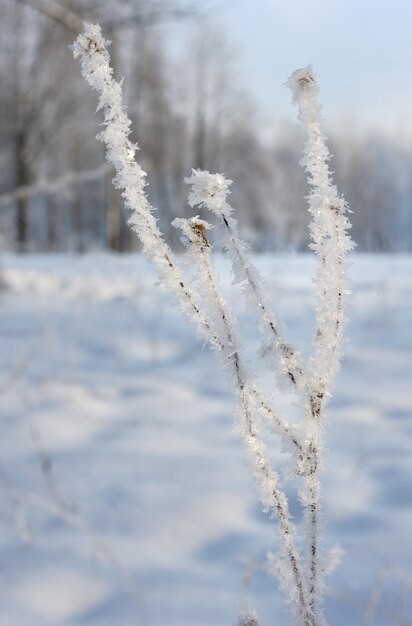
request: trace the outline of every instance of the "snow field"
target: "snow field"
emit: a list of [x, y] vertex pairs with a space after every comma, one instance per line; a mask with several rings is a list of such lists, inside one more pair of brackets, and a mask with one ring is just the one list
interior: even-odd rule
[[[260, 509], [247, 463], [233, 425], [233, 398], [211, 352], [203, 347], [164, 290], [154, 287], [157, 278], [142, 258], [93, 255], [82, 257], [5, 257], [2, 264], [9, 288], [0, 293], [0, 402], [1, 426], [0, 576], [0, 626], [125, 625], [144, 622], [158, 626], [205, 626], [234, 623], [244, 599], [241, 580], [246, 570], [256, 567], [247, 598], [266, 624], [287, 624], [276, 582], [259, 570], [268, 551], [276, 549], [277, 533]], [[329, 580], [325, 613], [331, 625], [412, 623], [412, 549], [411, 545], [412, 497], [411, 346], [412, 258], [354, 255], [346, 354], [328, 414], [327, 449], [323, 478], [327, 545], [340, 544], [347, 554]], [[310, 256], [267, 256], [254, 259], [268, 281], [269, 295], [290, 339], [309, 351], [314, 322], [312, 277], [315, 263]], [[247, 353], [255, 369], [261, 366], [254, 354], [259, 342], [257, 326], [244, 311], [238, 289], [230, 297], [247, 341]], [[265, 374], [263, 384], [291, 419], [297, 410], [275, 392], [272, 378]], [[84, 529], [75, 528], [70, 514], [101, 539], [115, 563], [95, 545]], [[287, 488], [296, 520], [300, 513], [293, 482]], [[229, 291], [228, 265], [219, 258], [225, 291]], [[53, 512], [58, 503], [67, 507], [70, 524]], [[21, 542], [26, 523], [32, 534], [31, 546]], [[279, 442], [273, 437], [272, 459], [280, 458]], [[140, 594], [136, 601], [128, 587], [133, 583]]]

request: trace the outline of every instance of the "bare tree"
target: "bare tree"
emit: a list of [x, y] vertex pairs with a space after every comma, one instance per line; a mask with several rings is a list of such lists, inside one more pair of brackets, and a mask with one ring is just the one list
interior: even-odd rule
[[[0, 132], [8, 132], [13, 146], [12, 180], [16, 188], [27, 187], [39, 176], [48, 178], [61, 175], [65, 170], [89, 169], [101, 162], [101, 153], [94, 143], [97, 126], [86, 105], [83, 110], [73, 106], [74, 100], [87, 103], [84, 87], [73, 71], [68, 48], [73, 31], [79, 31], [85, 19], [100, 20], [114, 43], [115, 56], [122, 61], [127, 55], [131, 40], [126, 33], [139, 31], [137, 37], [143, 48], [147, 29], [152, 29], [165, 22], [193, 18], [199, 14], [199, 7], [194, 3], [183, 0], [168, 2], [157, 0], [119, 0], [114, 17], [112, 2], [96, 0], [0, 0], [3, 18], [0, 27], [3, 31], [0, 46], [0, 75], [3, 85], [9, 86], [0, 94], [0, 113], [3, 123]], [[137, 90], [138, 99], [146, 104], [141, 110], [142, 126], [148, 127], [153, 161], [152, 176], [158, 205], [166, 211], [174, 200], [170, 177], [172, 144], [167, 132], [170, 127], [176, 140], [176, 129], [183, 130], [172, 110], [165, 66], [168, 62], [164, 53], [158, 53], [153, 48], [139, 60], [144, 94]], [[121, 198], [111, 185], [110, 173], [106, 185], [100, 187], [99, 197], [106, 199], [106, 210], [95, 215], [96, 230], [106, 214], [105, 238], [109, 247], [116, 250], [129, 248], [132, 241], [120, 210]], [[55, 207], [63, 207], [62, 216], [68, 211], [67, 222], [75, 232], [75, 241], [80, 241], [93, 203], [72, 202], [67, 198], [50, 198], [42, 220], [46, 219], [47, 249], [56, 248], [57, 228]], [[18, 197], [16, 201], [15, 220], [16, 239], [20, 250], [26, 249], [30, 226], [36, 222], [36, 212], [25, 197]], [[122, 37], [117, 35], [122, 29]]]

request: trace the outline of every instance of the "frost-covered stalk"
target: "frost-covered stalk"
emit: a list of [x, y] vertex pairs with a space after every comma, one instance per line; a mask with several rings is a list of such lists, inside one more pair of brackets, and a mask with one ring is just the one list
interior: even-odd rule
[[307, 409], [309, 416], [307, 427], [307, 460], [309, 469], [304, 478], [305, 486], [302, 494], [310, 549], [310, 576], [309, 591], [315, 616], [319, 618], [319, 597], [321, 589], [318, 534], [319, 528], [320, 499], [318, 474], [319, 470], [319, 458], [322, 447], [322, 430], [325, 408], [338, 368], [342, 350], [342, 335], [344, 322], [343, 301], [348, 292], [347, 281], [347, 253], [352, 249], [353, 244], [347, 232], [351, 225], [345, 214], [348, 210], [344, 199], [339, 194], [333, 182], [328, 162], [331, 156], [322, 130], [321, 106], [318, 101], [318, 89], [311, 66], [293, 72], [287, 84], [298, 107], [299, 116], [305, 135], [304, 157], [301, 162], [307, 173], [311, 189], [308, 199], [312, 221], [310, 227], [312, 242], [311, 247], [317, 255], [316, 286], [316, 331], [314, 341], [314, 356], [309, 360], [310, 388]]
[[190, 263], [196, 268], [196, 279], [201, 297], [208, 309], [208, 318], [214, 320], [215, 330], [226, 347], [226, 357], [233, 366], [234, 385], [238, 387], [240, 400], [238, 409], [239, 425], [248, 455], [251, 461], [264, 510], [279, 521], [283, 547], [282, 554], [285, 564], [282, 577], [287, 581], [286, 588], [290, 596], [291, 605], [300, 623], [306, 626], [314, 626], [314, 622], [298, 552], [295, 545], [294, 530], [290, 520], [288, 502], [279, 485], [279, 477], [271, 466], [266, 446], [260, 433], [258, 426], [253, 418], [253, 391], [248, 382], [250, 378], [239, 358], [239, 341], [235, 326], [235, 321], [220, 290], [219, 281], [214, 268], [209, 245], [205, 232], [212, 226], [197, 216], [188, 220], [176, 218], [172, 225], [181, 229], [183, 234], [183, 242], [187, 248]]
[[[114, 80], [107, 47], [108, 43], [102, 36], [100, 26], [87, 23], [83, 34], [79, 35], [73, 47], [74, 56], [80, 58], [82, 69], [82, 75], [99, 96], [98, 110], [103, 110], [105, 129], [97, 137], [107, 146], [106, 159], [116, 168], [116, 176], [113, 182], [116, 187], [122, 190], [125, 206], [131, 212], [128, 223], [143, 244], [143, 251], [155, 264], [162, 282], [176, 297], [181, 309], [196, 325], [201, 336], [212, 345], [219, 354], [224, 354], [226, 347], [211, 325], [210, 320], [202, 309], [197, 297], [191, 288], [187, 285], [170, 249], [158, 227], [146, 195], [146, 174], [134, 158], [138, 146], [129, 140], [131, 122], [126, 114], [122, 99], [122, 89], [120, 84]], [[296, 438], [292, 435], [286, 422], [276, 415], [262, 392], [252, 386], [251, 391], [255, 401], [263, 412], [269, 415], [278, 428], [277, 432], [286, 438], [287, 442], [300, 451], [300, 446]]]
[[[342, 352], [342, 335], [345, 319], [343, 309], [344, 298], [349, 293], [347, 282], [347, 254], [353, 247], [353, 243], [347, 231], [351, 225], [346, 215], [348, 209], [345, 201], [332, 181], [332, 176], [328, 163], [331, 157], [322, 129], [322, 120], [321, 107], [318, 101], [318, 88], [311, 67], [309, 66], [293, 73], [287, 84], [293, 93], [293, 101], [298, 105], [299, 117], [306, 136], [304, 155], [301, 163], [308, 174], [311, 189], [308, 199], [312, 221], [310, 228], [312, 242], [311, 247], [318, 256], [317, 271], [315, 280], [317, 299], [316, 317], [317, 325], [314, 342], [315, 352], [310, 364], [311, 379], [319, 392], [323, 390], [328, 393], [335, 378]], [[322, 398], [317, 398], [322, 406], [325, 394]]]
[[[318, 545], [319, 482], [318, 477], [325, 403], [337, 368], [340, 354], [343, 321], [342, 302], [347, 290], [345, 281], [346, 265], [345, 254], [352, 247], [346, 231], [349, 225], [345, 216], [346, 206], [331, 182], [327, 161], [329, 156], [320, 127], [320, 109], [316, 99], [317, 89], [310, 69], [300, 70], [292, 76], [289, 82], [299, 107], [301, 120], [307, 133], [304, 165], [309, 173], [312, 189], [310, 197], [312, 247], [319, 256], [317, 275], [317, 327], [314, 356], [306, 367], [297, 349], [284, 342], [277, 320], [270, 307], [261, 278], [251, 262], [245, 245], [240, 238], [226, 198], [230, 183], [222, 175], [194, 170], [187, 182], [193, 186], [188, 199], [192, 206], [199, 204], [210, 209], [222, 220], [226, 234], [223, 246], [231, 258], [235, 276], [249, 302], [254, 305], [263, 338], [263, 352], [269, 355], [278, 372], [300, 392], [303, 407], [309, 417], [303, 424], [291, 425], [274, 410], [243, 361], [235, 321], [221, 292], [206, 234], [209, 225], [197, 217], [190, 220], [176, 220], [174, 224], [182, 229], [192, 266], [198, 275], [193, 289], [186, 281], [159, 229], [146, 195], [145, 173], [135, 159], [136, 146], [129, 140], [130, 124], [122, 102], [122, 87], [113, 78], [105, 41], [98, 26], [87, 24], [74, 45], [74, 55], [80, 58], [83, 76], [99, 96], [98, 109], [103, 111], [105, 128], [98, 137], [106, 145], [107, 159], [116, 169], [115, 186], [122, 190], [126, 208], [131, 212], [128, 223], [142, 242], [144, 252], [155, 264], [161, 281], [175, 296], [183, 312], [196, 324], [200, 334], [215, 350], [222, 366], [228, 373], [238, 401], [239, 425], [252, 466], [265, 510], [279, 522], [282, 550], [275, 568], [290, 598], [298, 626], [322, 626], [324, 622], [319, 606], [320, 574], [327, 570], [319, 566]], [[302, 565], [295, 538], [295, 526], [290, 519], [287, 499], [281, 487], [278, 473], [273, 469], [259, 425], [259, 414], [264, 416], [283, 441], [295, 460], [296, 472], [305, 481], [302, 496], [308, 533], [307, 571]]]
[[[249, 383], [246, 371], [241, 362], [239, 353], [233, 350], [232, 337], [218, 328], [213, 328], [208, 315], [203, 312], [196, 296], [185, 282], [170, 250], [158, 228], [145, 192], [145, 173], [135, 159], [136, 145], [129, 140], [130, 123], [123, 106], [121, 85], [114, 80], [109, 62], [110, 58], [100, 29], [97, 25], [86, 24], [84, 33], [79, 36], [74, 45], [74, 56], [80, 57], [83, 77], [99, 95], [98, 109], [103, 111], [105, 128], [98, 137], [105, 143], [107, 150], [107, 160], [115, 166], [117, 174], [114, 180], [115, 187], [121, 189], [126, 206], [131, 212], [128, 223], [142, 241], [144, 253], [154, 261], [162, 281], [177, 297], [181, 308], [197, 325], [203, 337], [209, 341], [219, 354], [222, 362], [234, 375], [242, 413], [250, 442], [257, 438], [257, 427], [253, 424], [252, 411], [256, 405], [265, 412], [270, 412], [279, 428], [292, 444], [299, 445], [296, 439], [290, 435], [287, 424], [275, 415], [261, 391]], [[287, 539], [288, 547], [286, 551], [290, 556], [292, 578], [295, 587], [299, 613], [305, 626], [311, 626], [307, 608], [306, 592], [300, 571], [299, 558], [293, 543], [293, 535], [288, 513], [286, 497], [277, 491], [277, 478], [271, 469], [268, 459], [264, 457], [265, 449], [263, 445], [256, 450], [261, 468], [260, 474], [267, 476], [266, 491], [266, 506], [271, 507], [279, 517], [283, 535]], [[277, 493], [275, 505], [273, 499]]]
[[197, 304], [195, 295], [186, 283], [170, 249], [159, 230], [146, 194], [146, 174], [134, 158], [138, 146], [129, 140], [131, 122], [126, 114], [122, 99], [122, 85], [114, 80], [107, 46], [109, 42], [102, 38], [100, 26], [87, 23], [83, 34], [79, 35], [73, 46], [74, 56], [80, 58], [82, 75], [99, 96], [98, 109], [103, 111], [105, 129], [97, 136], [106, 146], [106, 159], [115, 167], [116, 173], [113, 183], [122, 193], [126, 208], [130, 210], [129, 225], [139, 238], [143, 246], [143, 251], [155, 264], [161, 280], [176, 295], [180, 308], [196, 323], [200, 334], [218, 351], [223, 349], [220, 340], [212, 331], [208, 321]]
[[184, 181], [192, 187], [189, 196], [189, 204], [193, 207], [199, 205], [208, 209], [217, 215], [224, 225], [225, 236], [222, 242], [222, 248], [227, 252], [232, 264], [234, 281], [240, 283], [247, 300], [258, 319], [262, 335], [261, 355], [267, 357], [276, 371], [295, 387], [303, 391], [307, 385], [307, 378], [301, 356], [298, 350], [283, 339], [280, 326], [265, 294], [265, 287], [263, 280], [250, 257], [247, 244], [240, 239], [237, 226], [237, 221], [232, 217], [233, 209], [227, 202], [226, 198], [229, 193], [232, 181], [228, 180], [221, 174], [211, 174], [207, 171], [197, 170], [192, 170], [192, 175]]

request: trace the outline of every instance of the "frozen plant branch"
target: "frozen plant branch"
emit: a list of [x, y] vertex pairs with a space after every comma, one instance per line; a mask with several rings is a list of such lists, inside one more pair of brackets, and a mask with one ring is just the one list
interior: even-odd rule
[[240, 420], [239, 428], [242, 433], [247, 453], [251, 461], [264, 510], [279, 519], [284, 559], [287, 564], [286, 573], [290, 582], [289, 589], [297, 588], [291, 599], [298, 617], [305, 626], [312, 624], [312, 617], [308, 608], [309, 604], [299, 556], [297, 552], [293, 536], [294, 532], [290, 520], [287, 500], [279, 486], [279, 478], [271, 466], [265, 444], [253, 417], [252, 404], [253, 398], [248, 381], [250, 377], [241, 362], [239, 354], [239, 342], [233, 317], [229, 311], [219, 286], [219, 282], [213, 266], [209, 244], [204, 232], [211, 228], [210, 224], [195, 217], [188, 220], [175, 218], [173, 225], [181, 229], [183, 234], [183, 241], [187, 248], [189, 260], [196, 268], [196, 276], [200, 294], [209, 307], [208, 313], [209, 319], [214, 320], [219, 335], [226, 348], [224, 355], [233, 370], [232, 375], [240, 397], [238, 411]]
[[[120, 84], [114, 80], [109, 62], [110, 58], [106, 46], [108, 42], [102, 38], [100, 27], [86, 23], [84, 34], [79, 35], [73, 47], [75, 57], [80, 57], [82, 65], [82, 75], [99, 94], [98, 110], [103, 110], [105, 130], [97, 136], [107, 147], [107, 159], [115, 168], [117, 174], [113, 182], [116, 188], [121, 188], [126, 207], [131, 212], [128, 223], [143, 244], [143, 252], [154, 262], [162, 282], [175, 296], [181, 309], [197, 326], [200, 335], [220, 354], [227, 348], [203, 311], [193, 290], [187, 285], [170, 249], [159, 230], [146, 194], [146, 174], [136, 161], [134, 156], [138, 146], [132, 143], [129, 138], [131, 122], [126, 115], [122, 101], [122, 89]], [[291, 435], [285, 422], [275, 417], [269, 402], [259, 390], [251, 390], [262, 412], [270, 415], [273, 421], [293, 444], [297, 444], [296, 438]]]
[[328, 163], [331, 157], [322, 128], [322, 120], [321, 107], [318, 101], [318, 87], [313, 74], [312, 68], [309, 66], [293, 73], [287, 83], [292, 92], [294, 102], [298, 107], [299, 118], [305, 134], [304, 156], [301, 162], [307, 173], [311, 189], [308, 199], [312, 221], [310, 228], [312, 242], [311, 247], [317, 255], [317, 268], [315, 281], [317, 301], [316, 314], [316, 330], [314, 342], [315, 352], [309, 366], [313, 384], [318, 393], [323, 395], [313, 399], [315, 416], [320, 418], [323, 406], [335, 378], [342, 352], [342, 338], [345, 319], [343, 306], [345, 297], [349, 294], [347, 282], [347, 271], [348, 267], [347, 254], [353, 249], [354, 245], [348, 233], [351, 225], [346, 215], [348, 210], [345, 200], [338, 192], [332, 181], [332, 176]]
[[[189, 196], [189, 203], [192, 207], [197, 205], [206, 207], [222, 216], [225, 223], [231, 228], [233, 247], [236, 256], [232, 257], [234, 267], [239, 266], [240, 280], [244, 277], [248, 282], [244, 284], [246, 293], [249, 284], [252, 295], [251, 300], [262, 312], [262, 325], [268, 323], [270, 331], [274, 334], [271, 340], [280, 341], [282, 345], [281, 352], [285, 355], [287, 346], [280, 338], [276, 329], [273, 315], [261, 292], [259, 284], [259, 276], [250, 259], [246, 257], [246, 244], [238, 240], [236, 222], [228, 215], [231, 208], [226, 203], [226, 198], [231, 182], [227, 180], [220, 174], [213, 174], [199, 170], [193, 170], [191, 178], [186, 178], [185, 182], [191, 185]], [[212, 227], [206, 222], [196, 217], [189, 220], [175, 219], [173, 225], [182, 229], [184, 237], [184, 242], [187, 246], [193, 265], [198, 264], [201, 259], [203, 263], [203, 277], [207, 276], [208, 280], [203, 300], [205, 308], [209, 307], [216, 299], [218, 281], [214, 271], [212, 261], [207, 253], [210, 248], [204, 232]], [[296, 455], [300, 464], [305, 455], [304, 446], [283, 417], [269, 407], [262, 391], [255, 384], [252, 388], [249, 383], [250, 388], [258, 407], [262, 412], [271, 430], [281, 437], [291, 452]], [[219, 293], [218, 300], [220, 307], [216, 314], [216, 310], [209, 311], [209, 320], [216, 316], [229, 325], [230, 317], [221, 309], [226, 306], [222, 294]], [[289, 365], [286, 367], [288, 375], [296, 384], [296, 380], [291, 373], [291, 362], [300, 360], [300, 356], [288, 346]]]
[[312, 471], [305, 475], [301, 496], [305, 509], [305, 517], [310, 556], [309, 591], [311, 598], [311, 606], [317, 619], [321, 619], [320, 606], [320, 596], [322, 581], [319, 554], [319, 539], [320, 493], [318, 476], [319, 462], [323, 444], [323, 434], [322, 429], [326, 402], [330, 395], [341, 357], [344, 319], [343, 305], [345, 296], [349, 293], [347, 283], [347, 253], [354, 247], [348, 232], [350, 224], [346, 214], [348, 210], [344, 199], [339, 194], [334, 184], [328, 163], [331, 157], [322, 128], [321, 107], [318, 100], [318, 87], [311, 66], [294, 71], [287, 84], [292, 93], [293, 101], [298, 106], [298, 115], [305, 134], [304, 156], [301, 162], [307, 173], [311, 189], [308, 197], [309, 209], [312, 219], [310, 230], [312, 242], [311, 247], [317, 255], [317, 267], [315, 280], [316, 292], [316, 331], [314, 341], [314, 356], [309, 360], [310, 382], [310, 395], [307, 407], [307, 460]]
[[[261, 485], [261, 496], [266, 509], [278, 516], [285, 549], [285, 554], [290, 570], [290, 589], [299, 623], [305, 626], [313, 626], [313, 621], [308, 607], [309, 603], [300, 565], [300, 560], [293, 538], [293, 530], [289, 518], [287, 499], [279, 489], [277, 475], [271, 468], [265, 447], [259, 436], [252, 412], [254, 395], [259, 398], [261, 407], [264, 411], [267, 403], [261, 400], [261, 394], [248, 385], [246, 371], [234, 346], [234, 338], [229, 327], [224, 320], [222, 326], [211, 322], [192, 290], [184, 281], [182, 274], [174, 260], [173, 254], [159, 230], [145, 191], [145, 173], [135, 159], [136, 146], [129, 140], [130, 122], [124, 110], [121, 85], [114, 80], [105, 41], [98, 26], [86, 24], [84, 33], [79, 36], [74, 45], [74, 57], [81, 57], [82, 75], [99, 94], [98, 110], [103, 110], [105, 128], [98, 137], [106, 145], [108, 161], [115, 166], [117, 174], [113, 182], [122, 192], [126, 206], [131, 212], [128, 222], [143, 244], [143, 251], [155, 264], [163, 284], [177, 296], [181, 308], [198, 327], [202, 335], [216, 350], [225, 368], [230, 370], [238, 393], [240, 410], [243, 420], [243, 431], [248, 450], [255, 460], [257, 478]], [[205, 225], [200, 223], [197, 228], [188, 230], [189, 239], [196, 237], [206, 250]], [[217, 290], [214, 294], [215, 306], [222, 307], [222, 302]], [[220, 308], [222, 320], [224, 315]]]
[[242, 359], [240, 351], [240, 342], [237, 331], [234, 317], [229, 310], [219, 286], [219, 280], [215, 271], [211, 254], [211, 249], [205, 233], [211, 228], [210, 224], [196, 216], [188, 220], [176, 218], [171, 225], [181, 229], [183, 235], [182, 240], [187, 249], [187, 254], [191, 265], [197, 268], [197, 278], [196, 283], [198, 295], [202, 308], [205, 313], [214, 332], [219, 338], [222, 348], [220, 355], [223, 359], [222, 365], [230, 368], [235, 387], [240, 395], [247, 386], [250, 396], [250, 401], [262, 412], [273, 431], [281, 437], [293, 453], [301, 455], [303, 451], [303, 446], [284, 418], [271, 408], [262, 390], [254, 383], [252, 375], [247, 369]]
[[82, 69], [82, 75], [99, 96], [98, 110], [103, 111], [105, 128], [97, 137], [106, 145], [106, 159], [115, 167], [116, 175], [113, 181], [114, 186], [122, 191], [126, 209], [130, 210], [129, 225], [139, 238], [142, 244], [144, 253], [154, 262], [161, 280], [177, 297], [180, 308], [196, 323], [202, 337], [209, 342], [218, 350], [224, 349], [219, 339], [213, 332], [207, 320], [198, 306], [193, 292], [185, 283], [181, 272], [176, 263], [172, 252], [159, 230], [145, 191], [146, 184], [145, 180], [146, 174], [135, 159], [135, 153], [138, 147], [129, 140], [131, 122], [126, 115], [122, 100], [122, 86], [113, 79], [113, 71], [109, 63], [110, 57], [106, 47], [109, 43], [102, 36], [99, 26], [86, 23], [84, 33], [78, 36], [73, 47], [74, 56], [80, 58]]
[[269, 359], [272, 365], [279, 374], [284, 377], [298, 389], [302, 390], [306, 387], [307, 379], [302, 359], [297, 349], [288, 343], [282, 338], [280, 326], [265, 295], [265, 286], [259, 272], [254, 266], [248, 253], [248, 245], [240, 239], [237, 226], [237, 221], [232, 217], [233, 209], [226, 201], [232, 182], [220, 174], [211, 174], [207, 171], [197, 170], [192, 170], [192, 175], [184, 180], [190, 186], [189, 201], [190, 207], [203, 206], [217, 215], [224, 225], [226, 235], [221, 244], [222, 248], [227, 252], [231, 261], [234, 281], [240, 283], [247, 300], [258, 319], [263, 339], [260, 353]]
[[[215, 269], [207, 233], [211, 226], [197, 216], [188, 220], [176, 219], [173, 224], [181, 229], [195, 280], [188, 283], [159, 229], [146, 193], [145, 173], [134, 158], [138, 147], [129, 140], [130, 124], [122, 100], [122, 86], [114, 80], [107, 45], [99, 26], [88, 24], [73, 46], [74, 56], [80, 59], [83, 77], [98, 94], [98, 110], [102, 110], [104, 130], [97, 137], [106, 145], [106, 157], [116, 170], [114, 185], [121, 190], [129, 216], [128, 223], [141, 241], [145, 255], [155, 264], [162, 284], [174, 295], [183, 313], [197, 326], [200, 336], [213, 347], [223, 368], [228, 374], [237, 398], [238, 423], [265, 511], [278, 521], [281, 539], [281, 551], [271, 569], [277, 573], [288, 598], [298, 626], [324, 626], [320, 590], [327, 567], [319, 558], [319, 473], [325, 403], [329, 396], [341, 353], [344, 297], [346, 293], [346, 254], [352, 247], [347, 231], [349, 223], [345, 214], [347, 207], [332, 183], [328, 164], [329, 154], [321, 129], [320, 107], [317, 101], [317, 87], [310, 68], [296, 71], [289, 81], [307, 137], [303, 164], [308, 172], [311, 189], [309, 208], [313, 218], [311, 227], [312, 247], [318, 256], [316, 280], [317, 302], [314, 356], [305, 364], [298, 350], [284, 341], [279, 324], [270, 306], [265, 286], [249, 256], [246, 244], [240, 239], [231, 207], [226, 200], [231, 182], [218, 174], [193, 170], [186, 182], [190, 184], [189, 205], [207, 207], [222, 221], [225, 234], [222, 246], [231, 259], [235, 280], [241, 284], [243, 293], [255, 310], [263, 341], [262, 350], [280, 379], [287, 380], [300, 395], [303, 423], [290, 425], [273, 408], [244, 362], [236, 321], [223, 296]], [[307, 533], [306, 552], [302, 555], [297, 546], [297, 526], [290, 518], [288, 500], [282, 487], [278, 472], [272, 467], [266, 443], [260, 428], [260, 414], [264, 417], [272, 429], [284, 442], [296, 465], [296, 473], [303, 482], [301, 496]]]

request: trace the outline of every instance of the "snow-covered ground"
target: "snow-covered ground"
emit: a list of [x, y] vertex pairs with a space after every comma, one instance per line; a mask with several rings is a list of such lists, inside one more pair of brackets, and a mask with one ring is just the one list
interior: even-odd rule
[[[267, 552], [276, 548], [277, 530], [261, 511], [232, 419], [233, 399], [211, 353], [200, 344], [165, 292], [154, 286], [155, 275], [141, 258], [94, 255], [82, 257], [4, 257], [1, 264], [9, 288], [0, 292], [0, 626], [232, 626], [246, 601], [258, 610], [263, 626], [289, 625], [275, 581], [261, 571]], [[330, 626], [412, 624], [412, 257], [354, 256], [347, 354], [329, 410], [328, 450], [323, 478], [328, 546], [339, 543], [347, 554], [330, 579], [325, 603]], [[313, 324], [312, 257], [258, 257], [278, 314], [286, 325], [288, 338], [309, 348]], [[252, 360], [258, 340], [256, 326], [245, 314], [237, 291], [232, 298]], [[291, 507], [297, 520], [300, 514], [295, 492], [290, 487]], [[290, 398], [274, 395], [275, 403], [288, 412]], [[220, 261], [226, 289], [230, 284], [226, 265]], [[273, 459], [280, 459], [278, 442], [273, 438]], [[246, 592], [241, 578], [254, 572]], [[271, 377], [264, 375], [264, 383], [273, 393]]]

